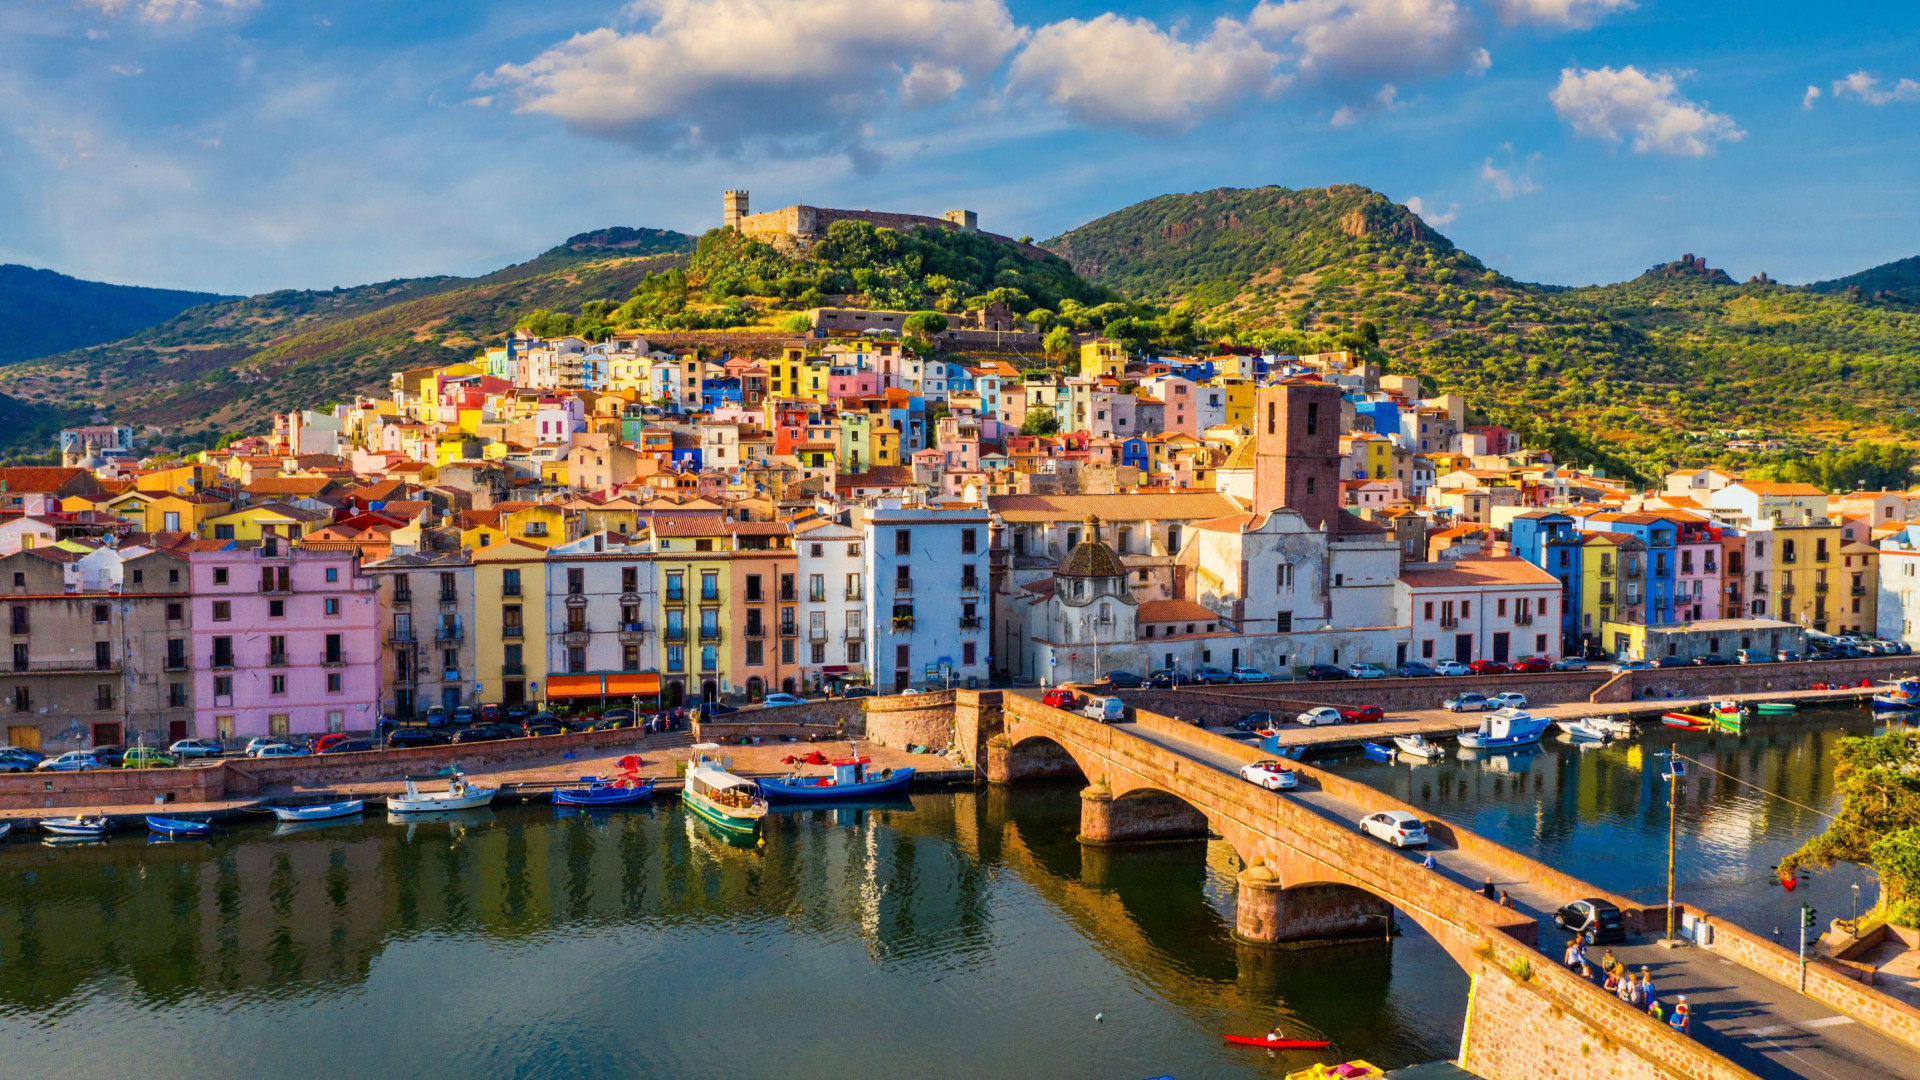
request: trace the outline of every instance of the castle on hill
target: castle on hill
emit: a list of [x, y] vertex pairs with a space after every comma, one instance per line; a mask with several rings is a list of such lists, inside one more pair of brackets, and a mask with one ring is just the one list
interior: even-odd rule
[[[918, 227], [952, 229], [980, 233], [976, 212], [962, 209], [948, 210], [940, 217], [880, 211], [825, 208], [798, 204], [762, 213], [751, 213], [748, 190], [735, 189], [723, 192], [723, 226], [790, 252], [804, 252], [838, 220], [866, 221], [876, 227], [908, 232]], [[982, 233], [990, 238], [1021, 247], [1034, 257], [1046, 257], [1049, 253], [1032, 245], [999, 234]]]

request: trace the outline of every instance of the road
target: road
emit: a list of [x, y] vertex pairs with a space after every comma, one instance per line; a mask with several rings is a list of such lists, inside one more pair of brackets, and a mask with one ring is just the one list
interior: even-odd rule
[[[1764, 1079], [1843, 1080], [1874, 1077], [1920, 1080], [1920, 1053], [1861, 1025], [1827, 1007], [1704, 949], [1660, 947], [1650, 934], [1613, 948], [1615, 956], [1635, 970], [1649, 968], [1664, 1004], [1684, 994], [1693, 1017], [1693, 1035], [1704, 1044]], [[1572, 897], [1554, 896], [1531, 882], [1500, 876], [1483, 862], [1455, 848], [1436, 844], [1432, 852], [1438, 873], [1472, 890], [1489, 881], [1508, 892], [1517, 910], [1539, 919], [1541, 949], [1557, 962], [1569, 937], [1552, 925], [1552, 914]], [[1116, 728], [1234, 776], [1242, 762], [1208, 744], [1124, 723]], [[1374, 809], [1304, 787], [1285, 796], [1349, 828]], [[1423, 853], [1408, 852], [1407, 859], [1422, 860]]]

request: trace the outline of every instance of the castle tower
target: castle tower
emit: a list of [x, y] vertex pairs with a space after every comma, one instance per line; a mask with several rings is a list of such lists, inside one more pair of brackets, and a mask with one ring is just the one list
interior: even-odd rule
[[978, 232], [977, 215], [975, 211], [960, 209], [946, 211], [943, 215], [944, 220], [957, 226], [961, 232]]
[[739, 230], [749, 213], [749, 191], [742, 189], [725, 190], [723, 197], [723, 227]]
[[1343, 390], [1332, 384], [1304, 381], [1289, 381], [1257, 389], [1254, 440], [1253, 512], [1261, 515], [1285, 506], [1299, 511], [1309, 526], [1339, 532], [1342, 500], [1339, 479], [1339, 426]]

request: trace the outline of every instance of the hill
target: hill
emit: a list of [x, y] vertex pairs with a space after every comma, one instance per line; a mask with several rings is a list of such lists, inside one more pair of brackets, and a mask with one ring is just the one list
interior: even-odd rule
[[1478, 411], [1571, 458], [1644, 474], [1678, 463], [1724, 459], [1727, 429], [1751, 429], [1798, 439], [1813, 449], [1864, 438], [1909, 439], [1920, 433], [1920, 418], [1908, 408], [1920, 384], [1920, 314], [1842, 293], [1784, 286], [1763, 279], [1740, 284], [1692, 254], [1620, 284], [1574, 289], [1521, 283], [1494, 272], [1384, 196], [1358, 186], [1229, 189], [1148, 199], [1043, 243], [1095, 282], [1185, 310], [1202, 337], [1296, 351], [1354, 347], [1440, 388], [1462, 392]]
[[0, 266], [0, 321], [9, 331], [0, 341], [0, 364], [116, 340], [171, 317], [188, 308], [224, 299], [217, 294], [116, 285], [83, 280], [47, 270], [6, 263]]
[[1913, 256], [1836, 279], [1814, 283], [1807, 287], [1813, 291], [1823, 293], [1847, 293], [1858, 299], [1867, 299], [1920, 305], [1920, 256]]

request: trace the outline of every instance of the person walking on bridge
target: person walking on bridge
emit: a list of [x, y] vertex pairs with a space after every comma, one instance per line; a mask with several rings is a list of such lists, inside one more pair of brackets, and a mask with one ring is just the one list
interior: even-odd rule
[[1564, 962], [1569, 969], [1577, 970], [1581, 969], [1586, 960], [1585, 951], [1580, 939], [1576, 937], [1569, 941], [1564, 957]]
[[1668, 1022], [1670, 1027], [1677, 1032], [1684, 1034], [1690, 1034], [1690, 1012], [1684, 995], [1679, 995], [1672, 1017]]
[[1658, 1000], [1650, 997], [1648, 1003], [1647, 1011], [1650, 1017], [1657, 1023], [1664, 1022], [1664, 1012]]
[[1490, 900], [1498, 901], [1498, 891], [1489, 875], [1486, 879], [1480, 891], [1483, 896]]

